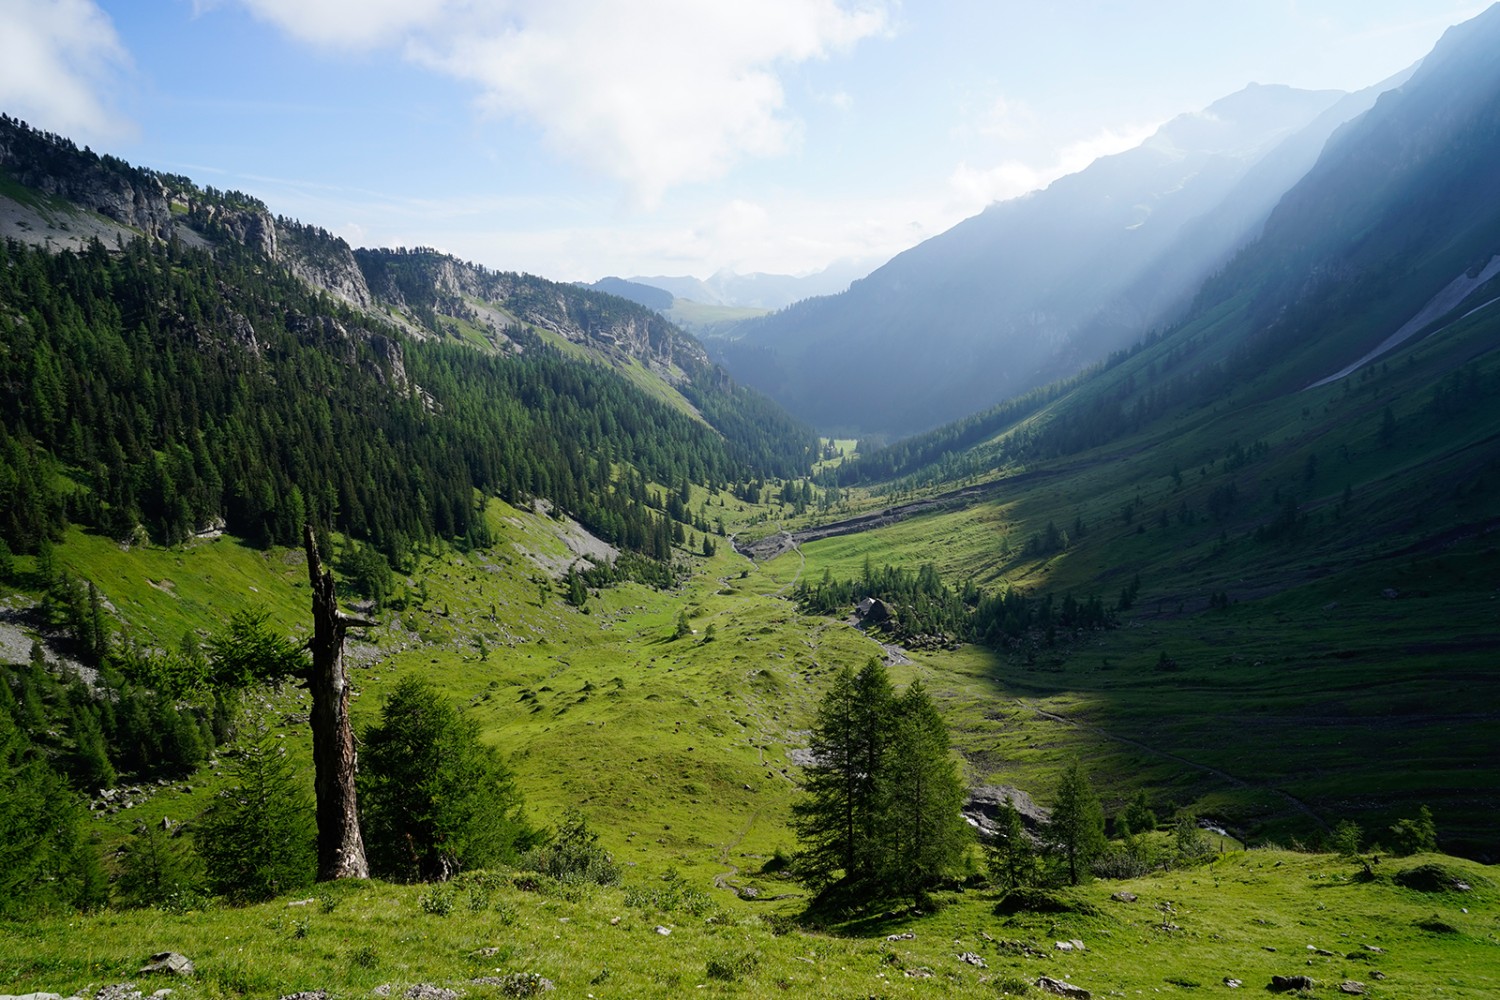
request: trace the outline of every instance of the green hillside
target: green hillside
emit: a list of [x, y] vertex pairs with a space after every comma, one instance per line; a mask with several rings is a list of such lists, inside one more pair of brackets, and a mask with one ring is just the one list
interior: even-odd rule
[[[671, 322], [623, 298], [462, 262], [428, 249], [358, 250], [241, 196], [127, 165], [0, 118], [0, 194], [42, 227], [0, 244], [0, 865], [0, 992], [108, 996], [158, 951], [188, 954], [198, 971], [169, 987], [181, 998], [404, 995], [557, 996], [1044, 996], [1077, 986], [1098, 997], [1252, 989], [1320, 996], [1486, 998], [1500, 989], [1500, 834], [1500, 555], [1500, 294], [1490, 190], [1500, 78], [1480, 32], [1452, 34], [1418, 75], [1336, 136], [1324, 158], [1181, 319], [1075, 377], [889, 448], [826, 441], [732, 379]], [[303, 524], [332, 567], [351, 625], [346, 657], [376, 878], [315, 884], [309, 862], [311, 596]], [[903, 851], [931, 834], [959, 847], [919, 878]], [[1445, 103], [1453, 66], [1472, 62], [1497, 86]], [[414, 804], [374, 825], [369, 804], [398, 783]], [[821, 809], [832, 847], [809, 861], [808, 810]], [[974, 838], [954, 835], [956, 773]], [[914, 739], [911, 718], [929, 701], [942, 719]], [[1403, 324], [1413, 336], [1369, 358]]]

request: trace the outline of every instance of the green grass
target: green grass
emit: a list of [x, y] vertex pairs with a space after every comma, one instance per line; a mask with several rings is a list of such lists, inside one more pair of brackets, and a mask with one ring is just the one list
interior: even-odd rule
[[[1126, 882], [1097, 882], [1058, 894], [1073, 907], [1065, 913], [996, 915], [989, 890], [938, 894], [936, 912], [885, 911], [799, 926], [794, 902], [749, 903], [717, 889], [664, 910], [645, 901], [662, 880], [633, 873], [621, 888], [570, 888], [538, 879], [530, 892], [510, 871], [436, 888], [345, 882], [300, 894], [309, 904], [293, 906], [288, 898], [242, 909], [214, 908], [177, 915], [139, 910], [8, 925], [0, 939], [0, 987], [12, 992], [93, 990], [106, 983], [131, 980], [149, 955], [168, 948], [190, 956], [198, 969], [195, 979], [170, 984], [184, 998], [282, 995], [321, 987], [341, 996], [365, 996], [378, 985], [426, 982], [465, 988], [474, 997], [501, 996], [499, 987], [472, 984], [474, 978], [533, 972], [554, 982], [557, 996], [674, 997], [701, 990], [711, 995], [832, 997], [922, 995], [989, 997], [1006, 990], [1042, 997], [1031, 985], [1041, 975], [1068, 979], [1100, 996], [1220, 991], [1228, 977], [1259, 993], [1274, 975], [1311, 975], [1317, 995], [1336, 995], [1339, 983], [1353, 979], [1389, 1000], [1489, 997], [1500, 989], [1500, 909], [1489, 873], [1470, 863], [1443, 858], [1385, 859], [1375, 882], [1360, 882], [1356, 864], [1329, 856], [1253, 851], [1226, 854], [1207, 864]], [[1388, 876], [1421, 861], [1434, 861], [1473, 881], [1471, 893], [1423, 893], [1395, 886]], [[1057, 950], [1056, 941], [1082, 940], [1083, 952]], [[1131, 904], [1109, 898], [1122, 889], [1138, 895]], [[965, 952], [980, 956], [983, 969], [958, 959]]]

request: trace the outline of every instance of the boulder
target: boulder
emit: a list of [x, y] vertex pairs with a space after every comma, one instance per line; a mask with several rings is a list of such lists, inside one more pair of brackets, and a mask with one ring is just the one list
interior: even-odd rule
[[1038, 988], [1058, 996], [1069, 998], [1073, 1000], [1091, 1000], [1091, 994], [1088, 990], [1065, 981], [1043, 976], [1034, 983]]
[[1306, 975], [1298, 975], [1294, 976], [1272, 976], [1270, 987], [1274, 991], [1311, 990], [1314, 986], [1314, 981]]
[[148, 963], [137, 971], [139, 975], [163, 975], [190, 976], [194, 974], [194, 965], [189, 959], [179, 953], [171, 952], [161, 952], [153, 955]]
[[1025, 829], [1033, 834], [1043, 828], [1050, 819], [1050, 812], [1036, 804], [1028, 793], [1018, 788], [1005, 785], [986, 785], [972, 789], [962, 809], [965, 818], [983, 837], [992, 838], [996, 833], [996, 818], [1007, 797], [1021, 817]]

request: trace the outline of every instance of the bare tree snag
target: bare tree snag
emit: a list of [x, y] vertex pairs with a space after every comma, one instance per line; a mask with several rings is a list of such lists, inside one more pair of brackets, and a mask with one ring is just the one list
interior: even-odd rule
[[343, 614], [338, 608], [332, 571], [323, 571], [312, 526], [304, 524], [304, 542], [313, 597], [314, 634], [310, 644], [312, 666], [308, 684], [312, 702], [310, 721], [312, 730], [318, 839], [318, 880], [323, 881], [345, 878], [369, 878], [369, 869], [359, 824], [355, 783], [357, 756], [349, 715], [350, 690], [342, 653], [347, 628], [372, 624]]

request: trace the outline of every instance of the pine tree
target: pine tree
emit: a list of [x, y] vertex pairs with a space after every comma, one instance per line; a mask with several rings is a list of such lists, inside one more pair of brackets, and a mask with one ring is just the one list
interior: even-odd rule
[[46, 763], [16, 726], [8, 708], [0, 704], [0, 773], [6, 776], [0, 783], [0, 915], [15, 916], [58, 908], [90, 909], [107, 901], [108, 887], [95, 852], [85, 841], [83, 832], [84, 810], [65, 780]]
[[1009, 890], [1030, 884], [1036, 875], [1036, 854], [1034, 844], [1026, 832], [1020, 812], [1016, 808], [1011, 797], [1007, 796], [999, 811], [994, 838], [985, 846], [991, 883], [1000, 889]]
[[1064, 774], [1046, 833], [1048, 844], [1067, 866], [1069, 884], [1078, 885], [1087, 872], [1090, 863], [1106, 846], [1102, 807], [1079, 763], [1075, 760]]
[[231, 753], [235, 761], [229, 766], [234, 783], [208, 810], [194, 837], [212, 890], [236, 902], [260, 901], [312, 883], [317, 868], [313, 806], [285, 750], [262, 723], [247, 721], [241, 725], [242, 738]]
[[887, 842], [884, 859], [888, 883], [916, 893], [931, 887], [960, 861], [970, 841], [970, 831], [961, 814], [965, 793], [963, 780], [954, 759], [946, 726], [919, 681], [913, 681], [896, 704], [896, 722], [884, 769], [888, 795]]
[[157, 907], [170, 908], [180, 905], [198, 893], [200, 884], [196, 857], [187, 850], [185, 843], [158, 826], [140, 826], [123, 848], [120, 860], [121, 872], [114, 888], [122, 903], [128, 907]]
[[863, 812], [875, 799], [874, 774], [868, 765], [869, 753], [862, 727], [868, 713], [863, 710], [855, 675], [847, 666], [840, 670], [819, 706], [810, 741], [811, 764], [805, 768], [803, 788], [807, 796], [793, 806], [794, 825], [802, 845], [796, 862], [800, 878], [816, 889], [833, 882], [842, 873], [846, 879], [857, 873], [864, 850], [862, 839], [869, 824]]
[[463, 870], [514, 860], [536, 837], [524, 820], [522, 796], [496, 750], [480, 742], [478, 724], [452, 707], [427, 683], [410, 676], [402, 680], [384, 702], [380, 721], [363, 732], [359, 789], [368, 852], [374, 872], [402, 880], [444, 880]]
[[856, 892], [887, 890], [919, 892], [931, 886], [962, 857], [969, 837], [960, 814], [963, 786], [943, 722], [920, 684], [915, 684], [898, 700], [881, 661], [872, 658], [858, 674], [842, 669], [820, 705], [810, 738], [813, 763], [804, 770], [804, 798], [793, 806], [795, 827], [802, 845], [796, 864], [800, 878], [819, 890], [835, 881]]

